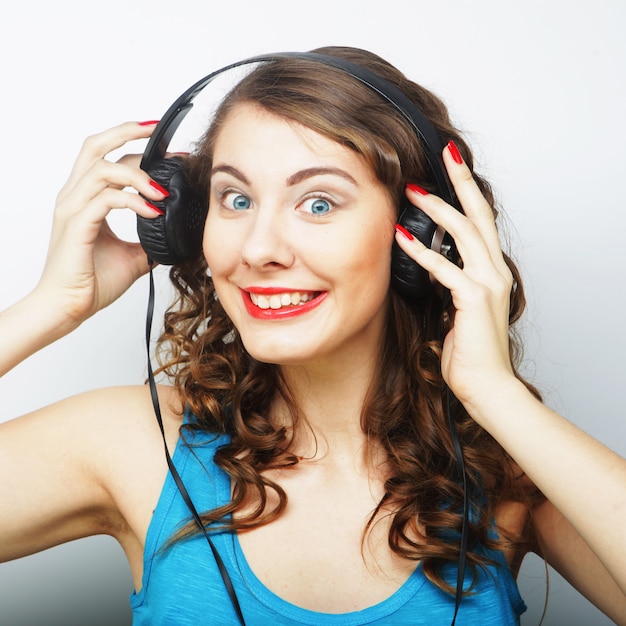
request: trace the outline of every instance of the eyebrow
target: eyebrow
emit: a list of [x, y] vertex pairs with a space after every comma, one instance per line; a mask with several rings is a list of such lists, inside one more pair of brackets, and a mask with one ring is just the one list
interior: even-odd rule
[[[348, 181], [358, 187], [357, 181], [347, 172], [339, 168], [331, 167], [311, 167], [299, 171], [288, 177], [286, 181], [287, 186], [292, 186], [316, 176], [327, 175], [332, 175], [340, 177]], [[236, 178], [245, 184], [251, 184], [246, 176], [238, 169], [229, 165], [225, 164], [213, 167], [210, 174], [212, 176], [218, 173], [226, 173]]]
[[250, 185], [249, 181], [244, 174], [240, 172], [237, 168], [229, 165], [219, 165], [212, 168], [210, 174], [211, 179], [215, 174], [223, 172], [230, 175], [236, 178], [245, 184]]
[[312, 167], [297, 172], [290, 176], [286, 181], [288, 186], [291, 186], [313, 177], [323, 175], [331, 175], [338, 176], [347, 180], [356, 186], [358, 186], [357, 181], [347, 172], [339, 168], [331, 167]]

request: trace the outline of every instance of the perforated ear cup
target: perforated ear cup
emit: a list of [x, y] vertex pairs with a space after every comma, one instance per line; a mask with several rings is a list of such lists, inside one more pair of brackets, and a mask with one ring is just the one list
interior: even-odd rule
[[180, 156], [159, 160], [147, 171], [151, 178], [167, 189], [170, 195], [161, 202], [150, 201], [164, 211], [164, 215], [153, 219], [149, 219], [138, 216], [137, 229], [140, 242], [149, 259], [162, 264], [172, 265], [197, 256], [202, 252], [203, 228], [208, 209], [208, 197], [192, 187], [188, 180]]

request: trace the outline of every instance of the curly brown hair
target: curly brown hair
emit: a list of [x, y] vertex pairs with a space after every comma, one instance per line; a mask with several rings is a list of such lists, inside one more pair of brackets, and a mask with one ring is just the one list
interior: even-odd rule
[[[161, 370], [171, 376], [182, 400], [197, 419], [189, 428], [229, 435], [230, 442], [216, 452], [215, 461], [232, 481], [232, 501], [203, 515], [204, 523], [238, 532], [271, 522], [284, 512], [288, 499], [281, 486], [267, 477], [267, 470], [295, 466], [300, 460], [292, 451], [294, 426], [303, 419], [278, 366], [257, 361], [246, 351], [236, 330], [217, 298], [203, 257], [171, 268], [170, 276], [179, 297], [166, 313], [160, 344]], [[388, 540], [391, 550], [409, 559], [421, 560], [425, 574], [442, 589], [452, 591], [442, 576], [443, 564], [458, 562], [463, 509], [463, 489], [447, 419], [446, 388], [440, 370], [442, 303], [437, 294], [417, 305], [409, 303], [392, 290], [377, 373], [362, 408], [361, 423], [364, 433], [384, 449], [391, 469], [383, 498], [369, 520], [368, 529], [382, 510], [393, 511]], [[299, 123], [357, 152], [372, 169], [399, 206], [406, 183], [413, 182], [437, 194], [422, 148], [411, 125], [373, 90], [338, 70], [309, 60], [287, 57], [260, 64], [229, 93], [187, 164], [192, 184], [208, 189], [214, 143], [230, 111], [241, 103], [254, 103], [271, 113]], [[500, 547], [515, 540], [503, 534], [494, 539], [493, 522], [496, 507], [505, 500], [530, 502], [528, 492], [513, 463], [501, 446], [467, 414], [460, 402], [453, 402], [451, 407], [464, 453], [472, 509], [468, 561], [474, 568], [488, 560], [471, 550], [478, 545]], [[347, 59], [381, 76], [401, 90], [427, 116], [445, 144], [452, 139], [473, 172], [473, 156], [459, 131], [452, 126], [447, 109], [440, 99], [376, 55], [354, 48], [326, 47], [315, 51]], [[510, 298], [510, 340], [512, 365], [516, 368], [522, 352], [513, 328], [526, 303], [519, 274], [511, 258], [505, 257], [515, 279]], [[293, 421], [291, 427], [274, 424], [268, 417], [277, 394], [287, 404]], [[497, 215], [493, 193], [488, 183], [474, 172], [475, 181]], [[175, 541], [191, 535], [198, 530], [190, 523], [176, 535]], [[243, 505], [251, 501], [257, 504], [250, 513], [242, 513]]]

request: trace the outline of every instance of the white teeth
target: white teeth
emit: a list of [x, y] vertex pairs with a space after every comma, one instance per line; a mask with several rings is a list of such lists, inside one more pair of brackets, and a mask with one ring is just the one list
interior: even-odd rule
[[259, 308], [264, 309], [268, 309], [270, 308], [270, 304], [269, 300], [266, 296], [260, 295], [257, 297], [257, 301], [256, 303]]
[[278, 295], [272, 295], [269, 300], [270, 306], [270, 308], [274, 309], [278, 309], [282, 307], [281, 301], [281, 297]]
[[262, 309], [271, 309], [276, 310], [284, 307], [301, 305], [313, 298], [313, 293], [309, 292], [287, 292], [280, 294], [273, 294], [269, 296], [262, 295], [260, 294], [250, 293], [250, 298], [253, 304]]

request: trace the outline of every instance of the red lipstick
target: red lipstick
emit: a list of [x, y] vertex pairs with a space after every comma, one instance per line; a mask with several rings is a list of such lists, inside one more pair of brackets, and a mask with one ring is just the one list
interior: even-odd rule
[[326, 298], [328, 292], [321, 292], [313, 298], [302, 304], [282, 307], [278, 309], [269, 308], [265, 309], [260, 308], [253, 303], [250, 297], [250, 293], [268, 296], [285, 293], [288, 293], [293, 290], [277, 287], [252, 287], [248, 290], [240, 290], [247, 311], [251, 317], [261, 320], [281, 320], [290, 319], [305, 314], [314, 309]]

